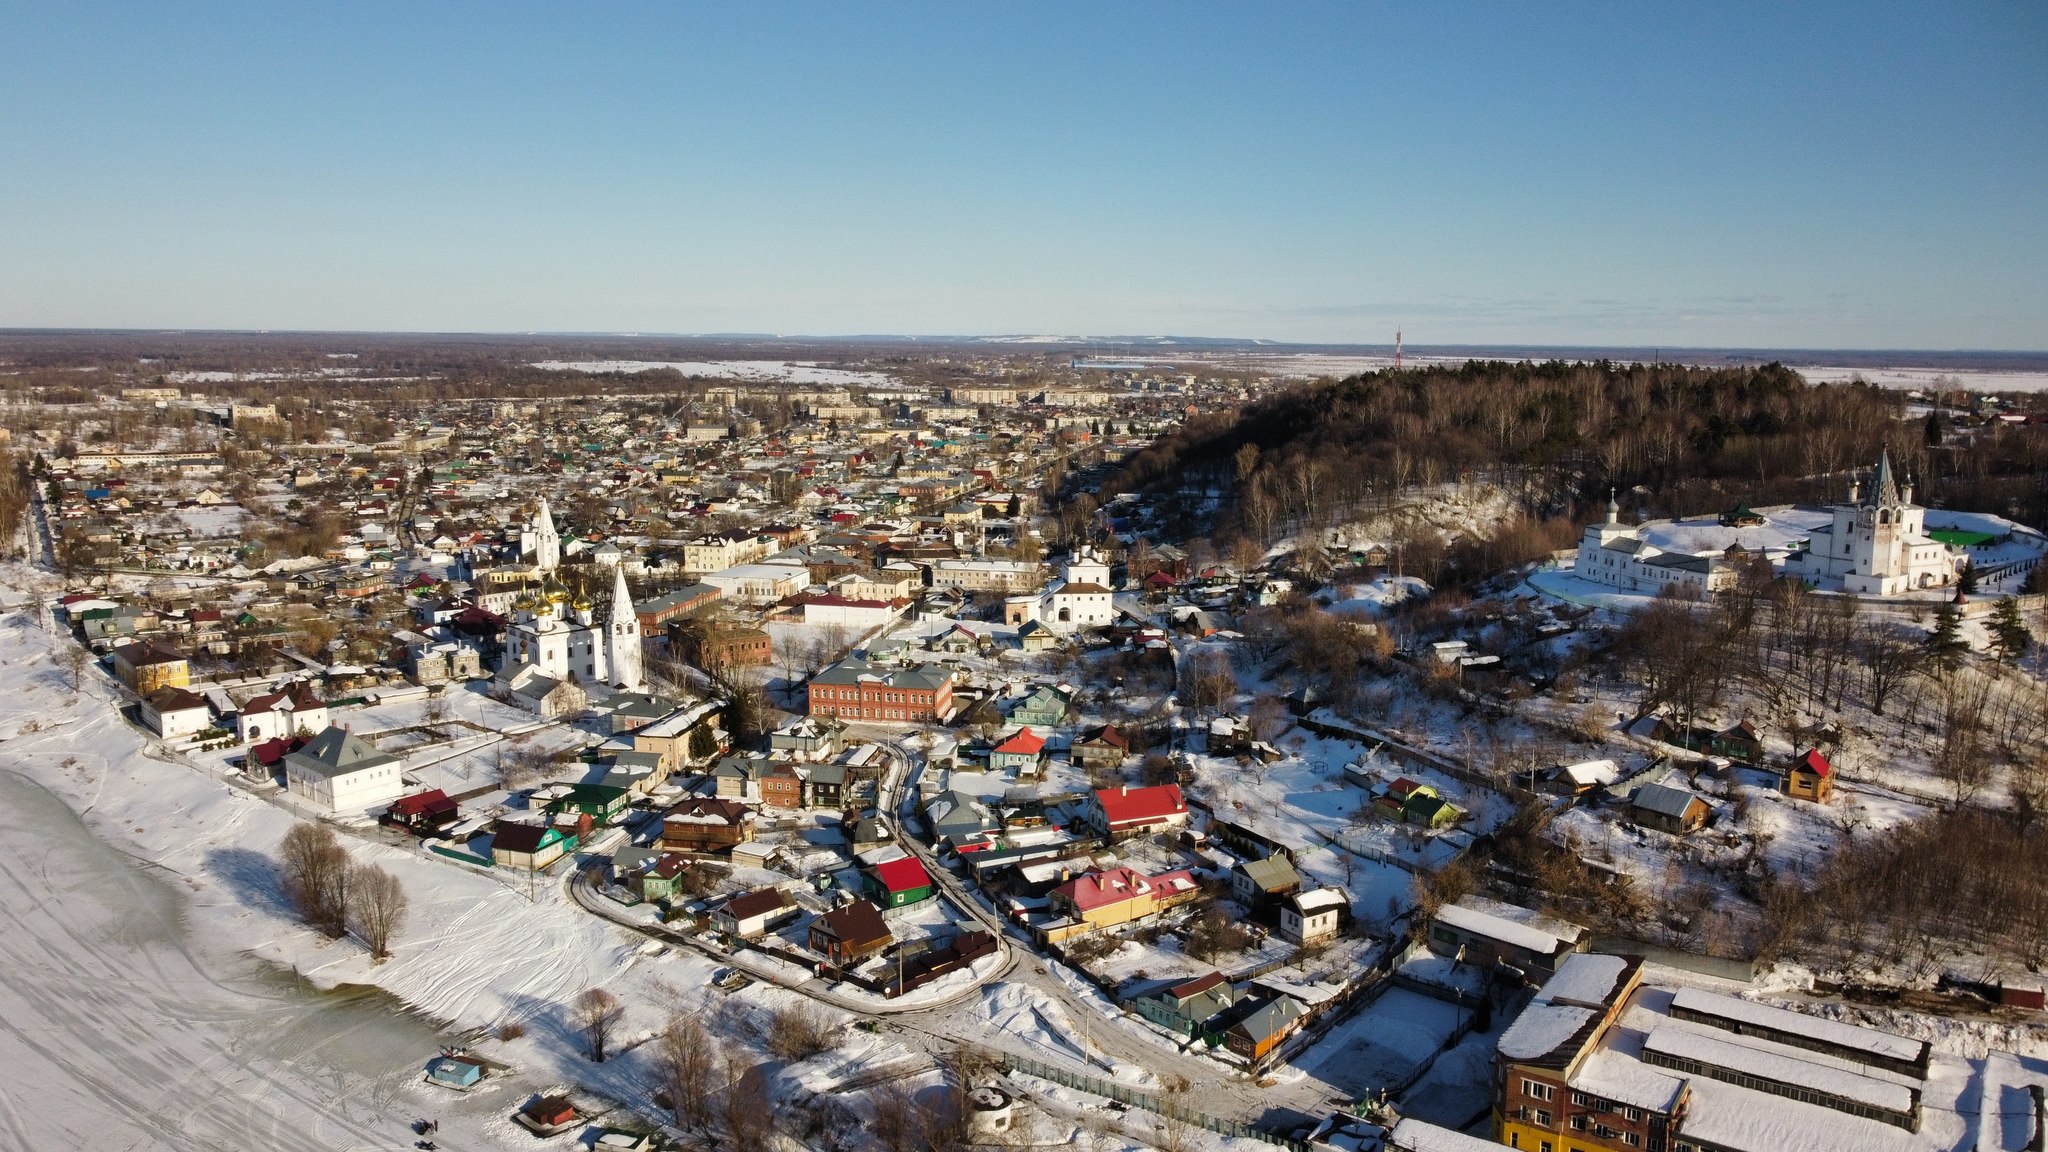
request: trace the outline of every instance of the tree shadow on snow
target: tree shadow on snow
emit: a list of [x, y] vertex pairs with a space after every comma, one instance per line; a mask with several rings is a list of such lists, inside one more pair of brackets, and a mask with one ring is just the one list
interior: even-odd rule
[[205, 870], [225, 886], [243, 906], [296, 918], [297, 912], [285, 894], [278, 863], [273, 857], [247, 848], [231, 846], [210, 849], [205, 857]]

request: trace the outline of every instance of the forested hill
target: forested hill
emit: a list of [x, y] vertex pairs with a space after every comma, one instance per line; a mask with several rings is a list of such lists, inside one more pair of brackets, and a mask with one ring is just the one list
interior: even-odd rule
[[1859, 384], [1810, 386], [1781, 364], [1731, 368], [1579, 362], [1477, 362], [1382, 372], [1288, 388], [1236, 412], [1200, 415], [1130, 460], [1108, 486], [1117, 492], [1179, 487], [1190, 482], [1234, 493], [1213, 532], [1267, 539], [1291, 526], [1336, 522], [1411, 485], [1468, 476], [1502, 482], [1525, 494], [1531, 516], [1584, 517], [1617, 488], [1630, 508], [1656, 515], [1715, 513], [1743, 500], [1755, 504], [1839, 500], [1851, 470], [1868, 468], [1887, 447], [1897, 467], [1920, 478], [1922, 501], [1997, 512], [2039, 524], [2046, 520], [2041, 478], [2048, 473], [2048, 429], [1949, 421], [1930, 434], [1923, 419], [1906, 422], [1901, 394]]

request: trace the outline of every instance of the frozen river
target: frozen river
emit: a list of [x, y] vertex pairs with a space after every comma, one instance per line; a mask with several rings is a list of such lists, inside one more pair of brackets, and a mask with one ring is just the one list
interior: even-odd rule
[[[98, 841], [60, 799], [8, 767], [0, 755], [0, 810], [8, 814], [0, 840], [0, 1070], [0, 1148], [88, 1150], [170, 1149], [301, 1150], [409, 1148], [413, 1139], [405, 1125], [438, 1101], [418, 1080], [423, 1061], [443, 1042], [434, 1028], [375, 992], [319, 994], [290, 975], [238, 954], [215, 955], [186, 935], [176, 877], [137, 862]], [[492, 1147], [453, 1136], [443, 1148]]]

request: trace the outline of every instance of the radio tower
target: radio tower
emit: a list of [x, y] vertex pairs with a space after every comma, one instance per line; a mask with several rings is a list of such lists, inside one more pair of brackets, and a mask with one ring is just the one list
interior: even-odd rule
[[1396, 344], [1394, 362], [1394, 369], [1399, 370], [1402, 365], [1402, 331], [1397, 326]]

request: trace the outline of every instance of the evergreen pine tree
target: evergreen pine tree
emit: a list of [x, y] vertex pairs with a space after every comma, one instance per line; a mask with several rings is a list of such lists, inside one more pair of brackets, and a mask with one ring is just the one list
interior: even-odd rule
[[1993, 643], [2002, 658], [2010, 662], [2017, 662], [2031, 644], [2032, 638], [2021, 617], [2018, 601], [2010, 596], [1999, 601], [1994, 611], [1990, 629]]
[[1975, 594], [1978, 589], [1978, 579], [1972, 564], [1966, 562], [1959, 567], [1957, 587], [1960, 594], [1965, 595]]
[[1946, 668], [1953, 668], [1968, 647], [1967, 641], [1960, 635], [1960, 612], [1953, 604], [1944, 603], [1936, 611], [1933, 627], [1927, 642], [1928, 653], [1937, 663]]
[[2022, 588], [2023, 594], [2036, 595], [2048, 593], [2048, 563], [2037, 563], [2030, 570]]
[[1930, 411], [1924, 425], [1924, 441], [1927, 446], [1932, 447], [1940, 445], [1943, 439], [1944, 433], [1938, 412]]

